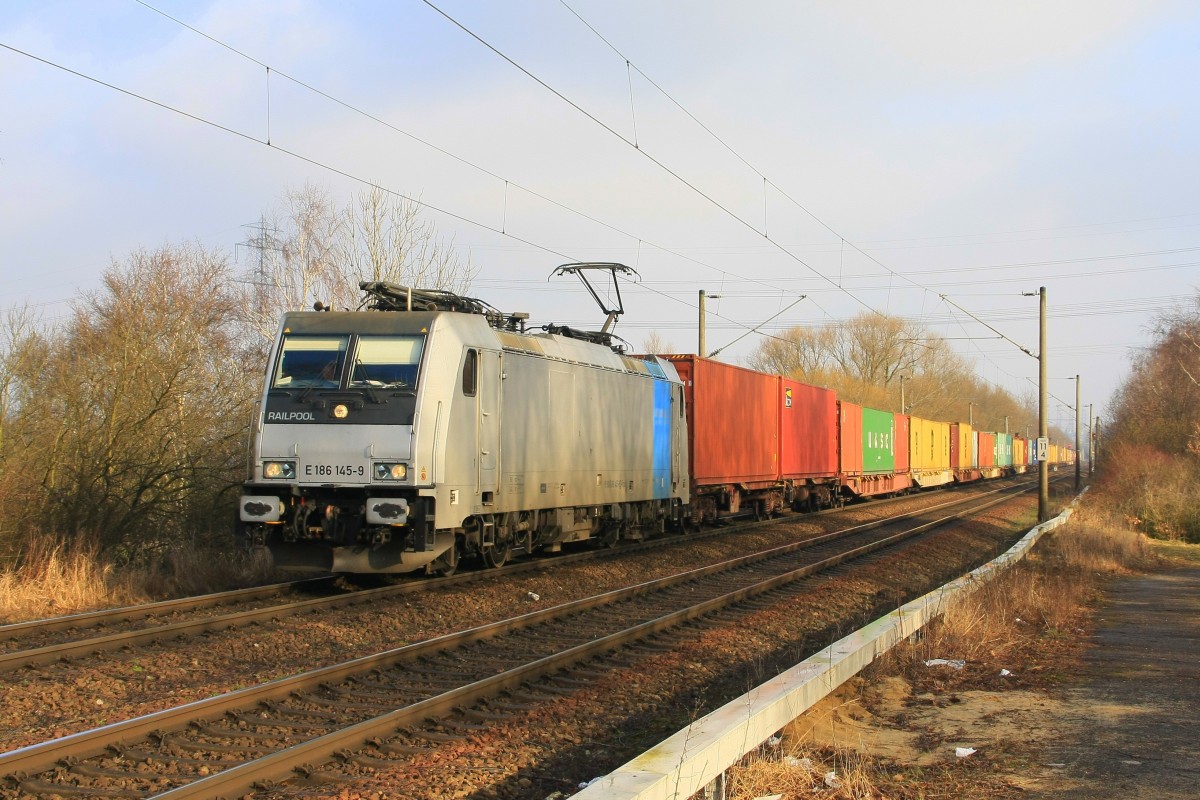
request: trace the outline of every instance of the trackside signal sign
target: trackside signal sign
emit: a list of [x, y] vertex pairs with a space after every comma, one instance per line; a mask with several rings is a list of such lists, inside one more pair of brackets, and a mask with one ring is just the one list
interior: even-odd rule
[[1040, 462], [1048, 460], [1048, 452], [1049, 442], [1048, 437], [1038, 437], [1036, 447], [1036, 460]]

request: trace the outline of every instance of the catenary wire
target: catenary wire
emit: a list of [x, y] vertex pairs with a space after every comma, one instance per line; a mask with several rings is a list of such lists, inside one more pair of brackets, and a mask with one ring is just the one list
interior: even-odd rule
[[[593, 26], [568, 5], [564, 0], [560, 0], [564, 6], [619, 56], [626, 60], [627, 68], [634, 69], [698, 125], [723, 146], [763, 179], [765, 183], [769, 183], [787, 199], [844, 242], [848, 241], [830, 226], [793, 198], [785, 191], [777, 185], [723, 140], [713, 131], [688, 110], [648, 75], [627, 58]], [[505, 180], [506, 184], [511, 183], [487, 169], [461, 158], [392, 125], [377, 117], [285, 73], [278, 73], [283, 76], [310, 90], [393, 130], [417, 141], [499, 180]], [[426, 4], [433, 8], [459, 27], [517, 68], [609, 132], [639, 150], [636, 142], [631, 142], [626, 138], [524, 68], [459, 23], [427, 0]], [[267, 64], [237, 49], [150, 5], [142, 0], [136, 0], [143, 6], [160, 14], [253, 62], [270, 70]], [[633, 238], [633, 235], [619, 229], [593, 217], [519, 185], [514, 184], [520, 189], [593, 222]], [[651, 157], [652, 161], [660, 166], [686, 185], [752, 229], [753, 227], [702, 191], [655, 159]], [[929, 290], [907, 276], [893, 270], [864, 251], [852, 242], [847, 242], [856, 250], [877, 264], [894, 277], [898, 277], [922, 289]], [[830, 280], [799, 258], [772, 240], [773, 245], [782, 249], [824, 280]], [[717, 268], [678, 253], [672, 253], [678, 256], [713, 269]], [[838, 284], [837, 290], [848, 294], [861, 304], [868, 305]], [[1002, 335], [1000, 336], [1028, 354], [1029, 351], [1007, 337]], [[665, 252], [673, 252], [651, 242], [646, 243]], [[1087, 259], [1068, 259], [1060, 262], [1081, 261]], [[782, 292], [778, 287], [771, 286], [771, 290]], [[974, 317], [969, 311], [962, 309], [967, 314]], [[764, 282], [756, 281], [763, 285], [769, 285]], [[742, 277], [745, 280], [755, 280]], [[982, 324], [987, 324], [976, 318]], [[871, 311], [876, 310], [867, 306]], [[651, 291], [651, 287], [645, 287]]]
[[[258, 144], [365, 186], [376, 189], [424, 208], [569, 261], [579, 260], [578, 258], [463, 215], [407, 195], [313, 158], [203, 117], [153, 99], [103, 80], [4, 43], [0, 41], [0, 47], [43, 64], [178, 115], [253, 143]], [[685, 301], [650, 287], [646, 287], [647, 291], [691, 308], [696, 307]], [[726, 318], [713, 314], [743, 329], [752, 327], [739, 321]], [[779, 338], [768, 334], [762, 333], [770, 338]]]
[[[280, 70], [249, 54], [142, 0], [134, 0], [140, 5], [255, 64], [312, 92], [416, 142], [499, 181], [503, 181], [506, 187], [512, 187], [603, 227], [691, 263], [722, 273], [734, 274], [713, 265], [624, 230], [505, 177], [411, 133], [377, 116], [335, 96], [305, 81]], [[787, 291], [759, 279], [736, 275], [739, 279], [765, 286], [774, 293], [787, 294]], [[750, 326], [734, 322], [748, 329]], [[683, 303], [691, 308], [691, 303]]]
[[[599, 32], [595, 27], [576, 11], [564, 0], [559, 0], [562, 5], [591, 31], [620, 58], [625, 61], [627, 66], [637, 70], [649, 83], [723, 147], [738, 159], [763, 180], [764, 188], [769, 185], [782, 195], [786, 199], [825, 229], [838, 238], [843, 245], [848, 244], [856, 251], [883, 269], [892, 276], [903, 280], [919, 288], [930, 291], [928, 287], [923, 286], [905, 274], [897, 272], [853, 242], [848, 240], [831, 226], [794, 198], [785, 190], [769, 178], [706, 125], [702, 122], [668, 92], [642, 70], [633, 63], [626, 54], [621, 51]], [[960, 306], [956, 306], [961, 310], [983, 325], [999, 335], [1005, 340], [1024, 352], [1031, 355], [1029, 350], [981, 320], [973, 314]], [[469, 30], [443, 12], [440, 12], [457, 25], [523, 71], [533, 77], [528, 71], [521, 67]], [[839, 280], [835, 285], [841, 290], [863, 303], [861, 299], [846, 290]], [[792, 253], [772, 240], [766, 234], [764, 220], [764, 227], [763, 236], [785, 252]], [[943, 301], [950, 302], [946, 295], [939, 295]], [[430, 6], [436, 8], [430, 0], [423, 0]], [[736, 217], [729, 210], [722, 207], [726, 212]], [[539, 79], [534, 78], [540, 83], [545, 84]], [[889, 298], [891, 288], [889, 285]], [[829, 283], [834, 283], [830, 278]]]
[[[610, 134], [626, 144], [683, 185], [740, 224], [769, 242], [778, 250], [828, 283], [836, 285], [835, 281], [795, 254], [703, 190], [616, 130], [510, 57], [435, 4], [430, 0], [421, 1], [485, 47]], [[846, 295], [872, 313], [882, 315], [878, 310], [847, 290], [842, 291]]]
[[[869, 254], [844, 236], [793, 197], [720, 137], [642, 70], [635, 65], [632, 65], [634, 69], [678, 108], [723, 147], [732, 154], [763, 180], [764, 186], [768, 185], [776, 190], [782, 196], [820, 225], [831, 234], [835, 236], [844, 244], [848, 244], [856, 251], [878, 265], [890, 274], [923, 289], [928, 289], [902, 273], [898, 273], [885, 264]], [[614, 46], [564, 0], [559, 0], [562, 4], [621, 58], [630, 63], [629, 58]], [[763, 237], [774, 244], [780, 249], [803, 264], [815, 273], [821, 274], [781, 244], [776, 242], [767, 235], [765, 229], [761, 233]], [[755, 229], [750, 224], [736, 215], [730, 210], [718, 204], [721, 209], [752, 229]], [[863, 301], [847, 291], [843, 290], [853, 298], [864, 305]], [[651, 157], [654, 162], [665, 169], [666, 167]], [[869, 309], [878, 313], [883, 313], [876, 310], [868, 305]], [[830, 278], [828, 282], [839, 285]], [[431, 0], [423, 1], [432, 6]], [[496, 53], [500, 52], [492, 48]]]

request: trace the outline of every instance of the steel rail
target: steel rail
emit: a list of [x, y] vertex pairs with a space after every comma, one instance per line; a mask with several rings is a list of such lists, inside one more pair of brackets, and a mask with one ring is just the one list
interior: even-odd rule
[[944, 517], [697, 604], [584, 644], [578, 645], [522, 666], [316, 738], [153, 796], [154, 800], [185, 800], [236, 795], [275, 783], [302, 765], [310, 772], [313, 762], [328, 763], [337, 752], [360, 748], [371, 740], [433, 717], [445, 716], [456, 709], [516, 688], [528, 682], [601, 655], [742, 601], [880, 550], [967, 515], [977, 513], [1010, 499], [1006, 496], [989, 501], [977, 507]]
[[[601, 557], [613, 557], [614, 551], [591, 551], [523, 562], [497, 570], [487, 570], [356, 591], [346, 594], [315, 598], [194, 620], [189, 620], [21, 650], [0, 653], [0, 673], [31, 666], [43, 665], [173, 638], [182, 638], [213, 631], [223, 631], [297, 614], [354, 605], [382, 598], [445, 588], [501, 576], [509, 576]], [[241, 593], [251, 598], [259, 592], [267, 594], [312, 582], [331, 581], [331, 576], [288, 584], [279, 584], [254, 590], [241, 590], [111, 610], [0, 627], [0, 635], [18, 629], [25, 631], [48, 625], [59, 629], [70, 626], [70, 620], [90, 617], [119, 619], [118, 614], [160, 608], [174, 610], [211, 607], [236, 598]], [[618, 552], [631, 555], [646, 550], [731, 534], [743, 529], [781, 523], [770, 519], [675, 537], [660, 538], [621, 547]], [[968, 502], [971, 498], [959, 498], [929, 507], [926, 511]], [[909, 497], [872, 502], [861, 507], [876, 507]], [[199, 606], [188, 605], [197, 600], [204, 602]], [[817, 513], [841, 511], [844, 507]], [[844, 530], [850, 532], [862, 528], [852, 527]], [[136, 615], [151, 616], [153, 611]], [[1006, 486], [990, 490], [1002, 491]]]
[[240, 600], [268, 597], [309, 586], [316, 587], [336, 580], [332, 575], [294, 581], [153, 602], [139, 605], [113, 608], [75, 614], [0, 625], [0, 639], [12, 639], [28, 631], [42, 632], [55, 630], [87, 628], [181, 611], [188, 611], [223, 605]]
[[[798, 542], [581, 600], [563, 604], [489, 625], [451, 634], [207, 699], [16, 750], [0, 756], [0, 773], [29, 775], [50, 769], [63, 760], [85, 758], [101, 754], [109, 747], [142, 738], [154, 731], [181, 729], [193, 720], [214, 718], [228, 711], [253, 707], [268, 701], [286, 697], [307, 687], [334, 681], [407, 661], [474, 641], [532, 625], [562, 615], [613, 603], [622, 599], [735, 568], [742, 565], [803, 549], [894, 523], [903, 516], [858, 525], [846, 530], [817, 536]], [[921, 527], [922, 531], [955, 517], [946, 517]], [[970, 498], [939, 506], [963, 505], [976, 499]], [[995, 489], [990, 494], [1012, 490]]]

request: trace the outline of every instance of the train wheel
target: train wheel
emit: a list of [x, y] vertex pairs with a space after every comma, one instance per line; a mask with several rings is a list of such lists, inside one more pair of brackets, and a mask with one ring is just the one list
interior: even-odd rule
[[483, 556], [484, 561], [487, 566], [493, 568], [498, 568], [503, 566], [508, 560], [511, 554], [512, 548], [511, 539], [507, 539], [503, 542], [498, 542], [492, 547], [484, 551]]
[[605, 533], [602, 539], [602, 546], [609, 549], [615, 548], [622, 537], [623, 527], [618, 525], [613, 527], [611, 531]]
[[459, 562], [459, 546], [457, 542], [427, 567], [428, 573], [438, 577], [447, 577], [452, 576], [456, 572]]

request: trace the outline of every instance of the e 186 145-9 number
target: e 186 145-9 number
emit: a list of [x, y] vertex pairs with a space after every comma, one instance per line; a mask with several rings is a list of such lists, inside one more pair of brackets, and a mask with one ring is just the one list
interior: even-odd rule
[[328, 477], [362, 477], [366, 475], [366, 466], [360, 465], [305, 464], [304, 471], [305, 477], [313, 477], [317, 478]]

